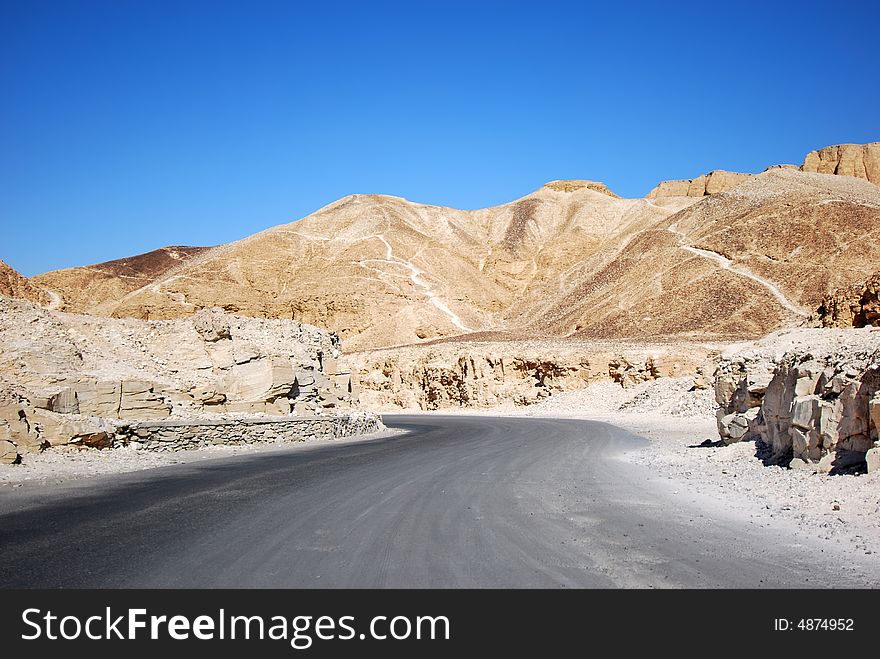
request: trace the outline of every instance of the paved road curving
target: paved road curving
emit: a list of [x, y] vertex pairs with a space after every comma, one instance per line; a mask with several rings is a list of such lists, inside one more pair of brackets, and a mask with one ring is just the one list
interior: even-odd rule
[[377, 440], [318, 444], [94, 479], [48, 490], [28, 488], [0, 494], [0, 587], [745, 587], [866, 586], [791, 530], [760, 528], [678, 493], [642, 468], [619, 458], [625, 451], [638, 450], [646, 441], [603, 423], [575, 420], [423, 415], [386, 417], [387, 424], [410, 432]]

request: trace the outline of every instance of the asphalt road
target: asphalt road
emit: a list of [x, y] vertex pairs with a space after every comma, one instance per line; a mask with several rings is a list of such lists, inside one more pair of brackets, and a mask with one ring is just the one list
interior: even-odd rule
[[623, 452], [640, 449], [645, 440], [603, 423], [575, 420], [424, 416], [386, 416], [386, 424], [409, 432], [382, 439], [309, 445], [92, 479], [54, 488], [26, 488], [0, 493], [0, 587], [772, 587], [865, 586], [791, 530], [756, 527], [719, 507], [680, 493], [645, 469], [620, 459]]

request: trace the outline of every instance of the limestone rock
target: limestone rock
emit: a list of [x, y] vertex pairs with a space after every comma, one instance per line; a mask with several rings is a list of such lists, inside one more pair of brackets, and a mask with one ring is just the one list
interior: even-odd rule
[[869, 413], [871, 433], [871, 438], [875, 441], [880, 441], [880, 395], [875, 395], [869, 404]]
[[604, 194], [614, 198], [621, 198], [609, 189], [605, 183], [587, 180], [557, 180], [546, 183], [544, 188], [558, 192], [569, 193], [581, 190], [590, 190]]
[[35, 409], [32, 414], [31, 420], [37, 426], [42, 443], [47, 447], [74, 444], [78, 444], [100, 448], [105, 448], [109, 446], [115, 433], [115, 425], [107, 420], [96, 417], [71, 417], [39, 409]]
[[865, 456], [868, 472], [872, 473], [880, 471], [880, 447], [875, 447], [868, 450]]
[[685, 350], [639, 348], [628, 352], [604, 344], [588, 347], [579, 342], [564, 342], [535, 344], [531, 342], [487, 342], [474, 345], [448, 344], [410, 347], [400, 350], [355, 353], [349, 357], [353, 366], [350, 380], [337, 377], [337, 391], [345, 391], [347, 384], [352, 396], [356, 393], [363, 404], [377, 407], [431, 410], [459, 407], [486, 407], [506, 403], [526, 407], [559, 392], [579, 390], [598, 380], [609, 380], [627, 388], [636, 383], [663, 377], [691, 375], [706, 362], [707, 352], [705, 346], [690, 346]]
[[811, 472], [817, 472], [817, 466], [815, 464], [800, 458], [793, 458], [789, 464], [789, 468], [793, 470], [799, 470]]
[[212, 308], [201, 311], [192, 317], [193, 327], [202, 339], [212, 343], [231, 338], [231, 331], [228, 317], [218, 308]]
[[808, 153], [802, 166], [803, 171], [854, 177], [867, 180], [880, 186], [880, 142], [866, 144], [846, 144], [830, 146]]
[[663, 181], [648, 193], [647, 198], [676, 196], [701, 197], [725, 192], [754, 177], [754, 175], [719, 170], [715, 170], [694, 179]]
[[[715, 386], [719, 435], [726, 442], [751, 437], [768, 446], [776, 457], [791, 454], [793, 458], [819, 463], [819, 471], [849, 467], [861, 460], [877, 438], [877, 416], [880, 411], [880, 342], [865, 334], [865, 349], [856, 349], [845, 346], [832, 350], [791, 351], [773, 364], [758, 358], [725, 358], [717, 368]], [[772, 378], [766, 386], [746, 386], [753, 379], [765, 379], [768, 368], [772, 368]], [[755, 403], [759, 412], [744, 432], [744, 416], [752, 410]]]
[[25, 277], [6, 264], [6, 263], [0, 260], [0, 295], [12, 298], [18, 298], [27, 300], [39, 304], [47, 304], [50, 300], [49, 296], [42, 290], [36, 286]]
[[880, 271], [877, 271], [863, 283], [838, 288], [822, 297], [822, 301], [817, 311], [817, 317], [823, 327], [851, 327], [880, 326]]
[[10, 441], [6, 439], [0, 439], [0, 464], [10, 465], [18, 463], [20, 460], [20, 456], [15, 445]]
[[35, 452], [41, 450], [44, 444], [40, 437], [38, 429], [33, 422], [34, 411], [29, 402], [0, 389], [0, 432], [4, 440], [12, 442], [22, 452]]

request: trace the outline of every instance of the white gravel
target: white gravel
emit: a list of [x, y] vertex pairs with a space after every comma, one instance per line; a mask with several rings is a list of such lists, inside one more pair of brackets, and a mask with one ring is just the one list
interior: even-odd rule
[[876, 558], [880, 570], [880, 473], [833, 476], [764, 465], [757, 456], [754, 442], [739, 443], [728, 446], [698, 446], [707, 439], [714, 443], [718, 440], [714, 416], [714, 402], [710, 391], [688, 391], [689, 379], [663, 379], [625, 390], [611, 383], [598, 383], [582, 391], [565, 393], [516, 413], [537, 416], [563, 416], [605, 421], [651, 440], [647, 448], [627, 454], [628, 460], [649, 468], [658, 475], [676, 483], [682, 490], [707, 497], [723, 504], [726, 509], [747, 518], [758, 527], [782, 523], [793, 524], [806, 537], [816, 537], [844, 551]]

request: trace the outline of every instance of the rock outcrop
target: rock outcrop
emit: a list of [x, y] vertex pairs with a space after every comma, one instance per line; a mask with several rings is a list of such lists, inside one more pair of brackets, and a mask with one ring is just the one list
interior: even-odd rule
[[663, 181], [648, 193], [647, 198], [669, 197], [674, 196], [701, 197], [725, 192], [742, 183], [754, 177], [754, 175], [720, 170], [716, 170], [692, 179]]
[[862, 284], [857, 284], [839, 288], [825, 295], [817, 312], [818, 320], [823, 327], [832, 327], [845, 328], [850, 327], [859, 328], [867, 326], [880, 326], [880, 271], [876, 272]]
[[33, 284], [25, 277], [12, 268], [4, 262], [0, 260], [0, 296], [4, 296], [8, 297], [28, 300], [37, 304], [46, 304], [50, 301], [47, 294], [39, 288]]
[[205, 310], [188, 319], [156, 322], [106, 319], [48, 311], [25, 301], [0, 298], [0, 440], [12, 443], [19, 453], [38, 451], [51, 446], [74, 444], [102, 448], [112, 444], [118, 428], [130, 422], [246, 416], [311, 417], [346, 412], [358, 404], [359, 385], [346, 361], [341, 358], [337, 336], [291, 320], [263, 320], [231, 316], [217, 309]]
[[559, 192], [569, 193], [581, 190], [590, 190], [604, 194], [619, 199], [620, 197], [611, 191], [605, 183], [588, 180], [557, 180], [545, 183], [544, 188], [554, 191]]
[[863, 179], [880, 186], [880, 142], [866, 144], [845, 144], [830, 146], [808, 153], [802, 165], [802, 171], [854, 177]]
[[723, 360], [716, 371], [715, 388], [719, 434], [726, 443], [755, 440], [766, 446], [773, 460], [799, 468], [809, 468], [822, 472], [842, 471], [867, 462], [871, 469], [877, 469], [877, 449], [880, 434], [880, 334], [874, 332], [860, 333], [852, 331], [835, 344], [800, 348], [771, 359], [767, 354], [754, 353], [730, 357]]
[[696, 345], [670, 350], [666, 347], [646, 347], [594, 345], [573, 341], [567, 344], [562, 342], [544, 342], [538, 346], [520, 342], [489, 342], [472, 345], [438, 345], [352, 354], [351, 358], [363, 387], [360, 401], [370, 407], [432, 410], [461, 407], [489, 407], [500, 405], [527, 406], [544, 400], [557, 393], [582, 389], [595, 381], [612, 381], [624, 387], [664, 377], [694, 375], [710, 353], [705, 347]]

